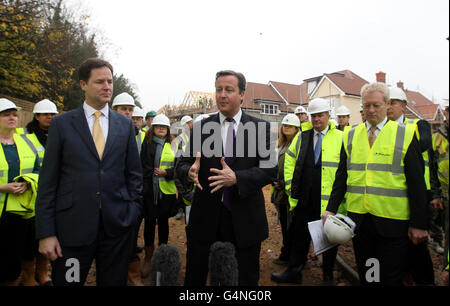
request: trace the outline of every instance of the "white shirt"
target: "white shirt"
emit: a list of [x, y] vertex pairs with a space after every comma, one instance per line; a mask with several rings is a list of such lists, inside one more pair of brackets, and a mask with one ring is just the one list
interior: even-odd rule
[[[378, 125], [377, 123], [377, 128], [375, 132], [374, 131], [375, 136], [378, 136], [379, 133], [386, 123], [388, 119], [386, 116], [385, 119], [381, 122]], [[370, 135], [370, 129], [372, 126], [367, 120], [366, 122], [366, 126], [368, 135]]]
[[327, 125], [327, 127], [323, 130], [321, 132], [317, 131], [314, 129], [314, 140], [313, 138], [314, 144], [314, 148], [313, 146], [314, 150], [317, 143], [318, 139], [318, 134], [321, 133], [322, 135], [322, 142], [323, 140], [323, 139], [327, 133], [329, 129], [329, 125]]
[[[226, 142], [229, 125], [232, 124], [232, 123], [225, 120], [226, 118], [223, 114], [219, 112], [219, 119], [221, 126], [221, 133], [223, 145], [223, 149], [225, 153]], [[237, 129], [241, 119], [242, 115], [242, 110], [240, 109], [238, 113], [233, 117], [234, 121], [234, 123], [233, 121], [234, 127], [235, 135], [237, 135]]]
[[[104, 108], [100, 110], [102, 114], [99, 119], [101, 128], [106, 141], [108, 135], [109, 125], [108, 117], [109, 115], [109, 107], [107, 103]], [[93, 108], [85, 102], [84, 101], [83, 107], [87, 122], [92, 136], [93, 131], [93, 127], [95, 120], [95, 116], [94, 114], [99, 110], [97, 110]]]
[[396, 120], [398, 123], [402, 123], [403, 125], [404, 121], [404, 115], [403, 114]]

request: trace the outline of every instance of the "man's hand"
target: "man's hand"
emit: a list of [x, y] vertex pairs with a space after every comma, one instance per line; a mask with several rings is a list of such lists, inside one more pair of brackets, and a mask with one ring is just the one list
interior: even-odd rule
[[157, 177], [165, 177], [167, 175], [167, 171], [163, 169], [157, 168], [155, 168], [154, 171], [154, 175]]
[[211, 186], [209, 187], [216, 187], [210, 192], [213, 193], [219, 190], [224, 187], [230, 187], [236, 184], [237, 182], [236, 176], [233, 170], [226, 164], [224, 156], [223, 158], [222, 156], [221, 163], [223, 169], [221, 170], [213, 168], [209, 170], [212, 172], [218, 174], [217, 176], [212, 176], [207, 179], [210, 181], [215, 181], [209, 185]]
[[200, 169], [200, 163], [201, 153], [199, 152], [197, 152], [196, 157], [196, 159], [194, 163], [191, 167], [188, 173], [188, 178], [193, 181], [200, 190], [204, 190], [203, 189], [199, 182], [198, 177], [198, 173]]
[[411, 227], [409, 227], [408, 232], [409, 239], [413, 242], [414, 245], [417, 245], [423, 242], [428, 240], [428, 231]]
[[322, 223], [324, 224], [326, 220], [329, 215], [335, 215], [335, 213], [329, 211], [325, 211], [322, 215]]
[[49, 260], [54, 261], [59, 257], [62, 257], [62, 251], [57, 238], [56, 236], [50, 236], [52, 237], [47, 237], [39, 241], [39, 252], [48, 258]]
[[435, 209], [442, 210], [444, 209], [443, 204], [442, 198], [438, 198], [434, 199], [430, 202], [431, 206], [435, 208]]

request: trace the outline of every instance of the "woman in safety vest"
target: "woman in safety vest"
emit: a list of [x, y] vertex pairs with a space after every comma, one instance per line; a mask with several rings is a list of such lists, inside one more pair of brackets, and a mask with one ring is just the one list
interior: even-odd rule
[[144, 213], [145, 217], [144, 228], [145, 256], [142, 268], [142, 276], [145, 277], [149, 274], [150, 268], [150, 263], [154, 250], [155, 230], [156, 222], [158, 225], [158, 245], [167, 244], [169, 233], [169, 226], [168, 219], [176, 215], [177, 209], [176, 189], [174, 181], [174, 173], [175, 153], [171, 146], [171, 143], [174, 137], [170, 134], [170, 121], [165, 115], [161, 114], [154, 117], [150, 128], [146, 134], [141, 153], [141, 159], [143, 171], [143, 179]]
[[26, 244], [27, 230], [29, 226], [30, 217], [34, 216], [34, 201], [26, 203], [15, 200], [18, 196], [23, 195], [29, 190], [31, 190], [31, 184], [24, 180], [16, 178], [31, 174], [38, 175], [40, 170], [39, 159], [37, 155], [25, 140], [26, 136], [15, 133], [18, 123], [18, 112], [21, 108], [16, 106], [14, 103], [6, 99], [2, 98], [0, 101], [0, 139], [1, 143], [0, 152], [0, 245], [2, 246], [0, 254], [0, 286], [5, 285], [18, 285], [22, 261]]
[[285, 154], [294, 138], [300, 130], [300, 120], [295, 114], [288, 114], [283, 118], [279, 132], [277, 149], [278, 153], [278, 170], [277, 181], [273, 183], [271, 198], [271, 202], [275, 205], [277, 210], [282, 232], [282, 246], [279, 257], [274, 260], [274, 264], [287, 265], [289, 260], [289, 251], [287, 250], [288, 240], [288, 227], [291, 222], [292, 217], [289, 211], [290, 205], [288, 196], [285, 190], [284, 163], [285, 159]]

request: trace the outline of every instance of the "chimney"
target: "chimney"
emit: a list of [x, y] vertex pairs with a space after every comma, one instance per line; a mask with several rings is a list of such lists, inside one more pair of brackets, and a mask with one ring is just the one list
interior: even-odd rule
[[386, 83], [386, 73], [380, 71], [380, 73], [379, 71], [376, 75], [376, 81], [382, 83]]
[[397, 87], [402, 89], [403, 91], [404, 89], [404, 83], [400, 81], [398, 82], [397, 83]]

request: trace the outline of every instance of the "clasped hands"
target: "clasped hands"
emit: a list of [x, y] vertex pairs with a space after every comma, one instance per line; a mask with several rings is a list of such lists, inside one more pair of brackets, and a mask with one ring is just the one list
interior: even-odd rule
[[[236, 176], [234, 172], [226, 163], [224, 157], [222, 157], [221, 160], [222, 169], [211, 168], [210, 171], [216, 174], [216, 175], [210, 177], [207, 179], [211, 182], [209, 186], [214, 187], [211, 191], [211, 194], [219, 190], [224, 187], [230, 187], [236, 184], [237, 182]], [[200, 190], [203, 190], [203, 188], [199, 182], [198, 177], [198, 173], [200, 169], [200, 162], [201, 154], [198, 152], [196, 156], [196, 159], [194, 163], [191, 167], [188, 173], [188, 177], [193, 181]]]

